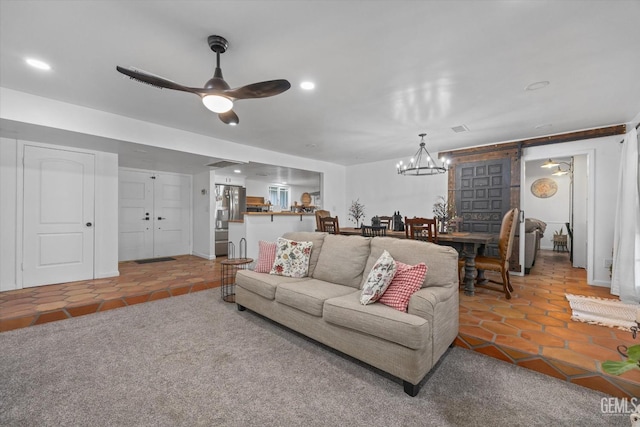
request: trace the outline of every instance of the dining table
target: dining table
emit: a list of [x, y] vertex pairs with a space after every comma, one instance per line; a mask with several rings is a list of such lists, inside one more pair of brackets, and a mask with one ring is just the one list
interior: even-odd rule
[[[474, 275], [476, 271], [475, 262], [476, 255], [483, 255], [486, 245], [497, 241], [498, 235], [488, 233], [470, 232], [454, 232], [452, 233], [438, 233], [436, 244], [450, 246], [457, 250], [461, 257], [465, 258], [465, 263], [464, 267], [465, 273], [463, 281], [465, 295], [471, 296], [475, 296], [475, 281], [482, 283], [486, 281], [484, 277], [484, 271], [478, 270], [476, 278]], [[361, 235], [361, 228], [340, 228], [340, 234], [347, 235]], [[403, 239], [407, 237], [405, 231], [396, 231], [388, 230], [385, 237], [399, 238]]]

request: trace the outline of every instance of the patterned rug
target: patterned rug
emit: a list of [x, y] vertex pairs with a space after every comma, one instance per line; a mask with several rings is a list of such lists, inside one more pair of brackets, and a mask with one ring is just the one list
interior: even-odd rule
[[640, 309], [640, 305], [634, 304], [624, 303], [618, 300], [584, 296], [565, 294], [572, 310], [572, 320], [605, 326], [618, 328], [624, 330], [630, 331], [631, 327], [637, 327], [636, 320]]

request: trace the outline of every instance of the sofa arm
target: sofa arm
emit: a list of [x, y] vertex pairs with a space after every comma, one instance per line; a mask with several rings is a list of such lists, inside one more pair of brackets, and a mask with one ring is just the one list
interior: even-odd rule
[[459, 295], [457, 286], [452, 285], [448, 287], [426, 287], [413, 294], [410, 299], [408, 312], [426, 319], [432, 324], [432, 342], [433, 360], [437, 361], [457, 337], [459, 329]]
[[[410, 299], [408, 309], [408, 313], [416, 315], [426, 319], [432, 322], [438, 305], [442, 303], [447, 303], [451, 304], [451, 298], [458, 295], [455, 287], [432, 287], [422, 288], [413, 294]], [[457, 302], [457, 297], [456, 299], [455, 311], [457, 316], [458, 309]]]

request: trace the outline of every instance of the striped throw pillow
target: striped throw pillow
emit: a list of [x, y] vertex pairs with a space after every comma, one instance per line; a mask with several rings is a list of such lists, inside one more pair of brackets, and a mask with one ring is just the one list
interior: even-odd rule
[[273, 266], [276, 256], [277, 244], [274, 242], [259, 241], [259, 250], [258, 259], [254, 269], [255, 272], [262, 273], [269, 273]]

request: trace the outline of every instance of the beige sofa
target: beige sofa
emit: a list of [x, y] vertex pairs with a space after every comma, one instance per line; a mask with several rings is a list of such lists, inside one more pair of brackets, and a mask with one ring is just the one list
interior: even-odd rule
[[[236, 279], [236, 301], [239, 310], [249, 309], [309, 337], [403, 380], [404, 391], [413, 397], [418, 393], [421, 381], [456, 338], [458, 331], [458, 281], [457, 272], [458, 254], [454, 249], [425, 242], [384, 237], [345, 236], [306, 232], [294, 232], [283, 235], [287, 239], [313, 242], [309, 266], [309, 278], [291, 278], [245, 270], [238, 271]], [[373, 265], [385, 249], [398, 261], [413, 265], [424, 262], [428, 269], [422, 288], [411, 296], [407, 312], [402, 312], [380, 303], [361, 305], [359, 301], [361, 287]]]

